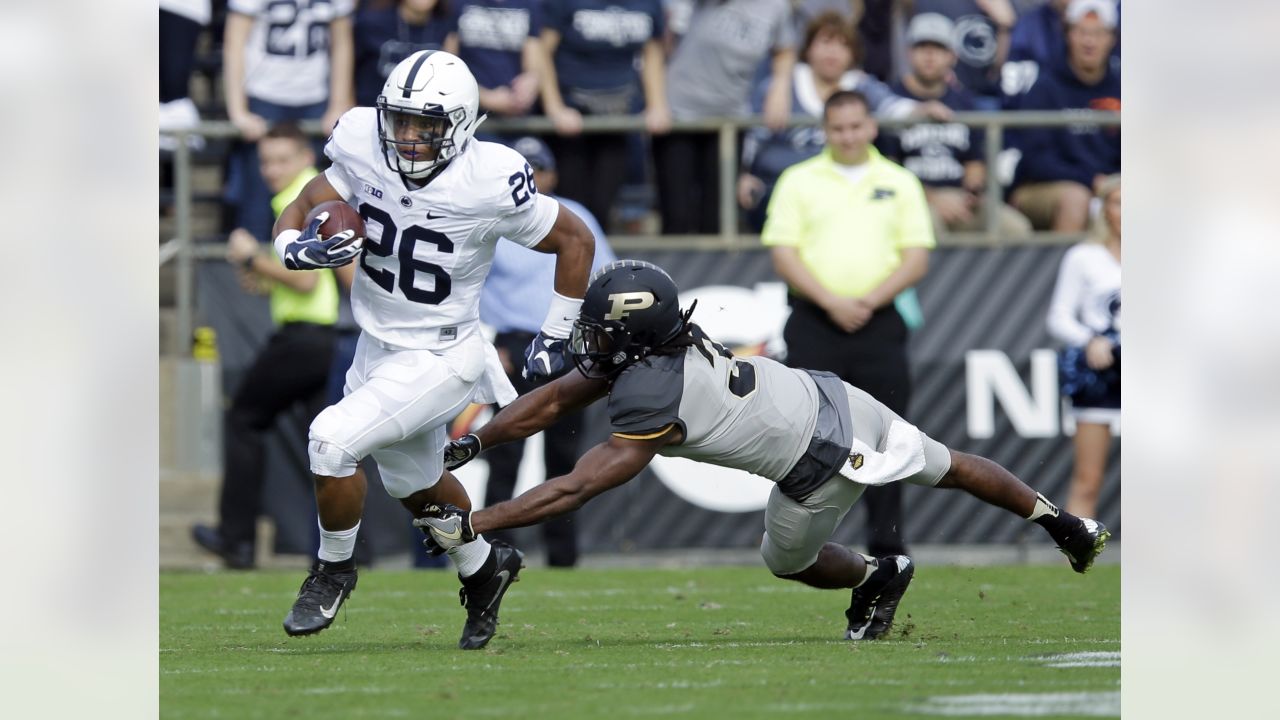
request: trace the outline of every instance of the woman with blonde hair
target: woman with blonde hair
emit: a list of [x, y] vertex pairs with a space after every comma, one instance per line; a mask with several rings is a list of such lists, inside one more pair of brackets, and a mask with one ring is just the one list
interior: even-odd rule
[[1120, 416], [1120, 369], [1121, 189], [1120, 174], [1101, 179], [1097, 184], [1097, 195], [1103, 203], [1098, 238], [1073, 246], [1063, 257], [1046, 320], [1049, 333], [1064, 346], [1059, 357], [1061, 390], [1071, 401], [1071, 412], [1076, 423], [1074, 467], [1066, 510], [1072, 514], [1094, 517], [1111, 446], [1111, 426]]

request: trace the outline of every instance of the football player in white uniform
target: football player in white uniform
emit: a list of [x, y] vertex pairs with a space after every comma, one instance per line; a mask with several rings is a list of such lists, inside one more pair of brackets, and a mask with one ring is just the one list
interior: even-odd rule
[[[517, 397], [492, 345], [481, 336], [478, 325], [478, 298], [500, 237], [556, 256], [555, 297], [543, 327], [527, 353], [526, 373], [534, 377], [553, 377], [566, 367], [564, 348], [586, 287], [595, 246], [591, 231], [572, 213], [536, 190], [531, 169], [522, 156], [505, 146], [471, 138], [480, 122], [477, 82], [460, 58], [442, 51], [420, 51], [403, 60], [390, 75], [374, 108], [356, 107], [341, 118], [324, 149], [334, 165], [309, 183], [276, 223], [275, 249], [289, 268], [304, 269], [341, 266], [358, 258], [359, 266], [351, 293], [354, 316], [362, 331], [341, 401], [323, 411], [309, 427], [309, 461], [315, 479], [321, 538], [319, 556], [283, 625], [288, 635], [307, 635], [327, 628], [357, 581], [352, 554], [366, 490], [366, 479], [358, 464], [368, 454], [377, 459], [385, 489], [415, 515], [432, 502], [470, 506], [464, 487], [442, 465], [447, 423], [471, 402], [508, 404]], [[520, 570], [522, 554], [510, 546], [478, 539], [447, 550], [458, 569], [467, 616], [459, 647], [482, 648], [495, 633], [499, 601]], [[363, 242], [349, 230], [325, 238], [317, 234], [325, 214], [306, 225], [309, 210], [332, 199], [355, 206], [367, 226]]]

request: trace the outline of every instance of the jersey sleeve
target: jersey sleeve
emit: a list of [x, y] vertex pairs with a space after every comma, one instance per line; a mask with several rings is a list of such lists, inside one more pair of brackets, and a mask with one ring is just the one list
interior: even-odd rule
[[498, 218], [492, 227], [490, 235], [496, 237], [504, 237], [523, 246], [532, 248], [541, 242], [550, 232], [558, 216], [560, 206], [556, 200], [544, 195], [535, 195], [525, 208]]
[[683, 374], [675, 370], [671, 363], [661, 362], [666, 358], [653, 358], [633, 365], [625, 370], [610, 390], [608, 405], [612, 433], [632, 439], [647, 439], [661, 433], [672, 424], [676, 424], [685, 432], [685, 425], [679, 416], [679, 406], [683, 391]]
[[324, 148], [325, 155], [333, 164], [325, 170], [325, 177], [338, 193], [348, 200], [352, 195], [354, 182], [351, 171], [352, 164], [360, 161], [358, 151], [360, 147], [368, 147], [372, 134], [376, 132], [375, 109], [356, 107], [343, 114], [335, 126]]
[[478, 169], [471, 177], [471, 186], [476, 192], [458, 198], [454, 202], [460, 209], [475, 216], [493, 218], [484, 237], [492, 240], [503, 237], [527, 247], [535, 246], [551, 231], [559, 212], [559, 203], [552, 198], [540, 194], [533, 182], [533, 172], [524, 157], [509, 147], [494, 143], [480, 143], [473, 149], [479, 153], [472, 165]]

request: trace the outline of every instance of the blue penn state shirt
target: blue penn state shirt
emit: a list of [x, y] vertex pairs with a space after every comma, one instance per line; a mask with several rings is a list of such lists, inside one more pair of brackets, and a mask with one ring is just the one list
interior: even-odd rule
[[665, 26], [665, 14], [660, 0], [544, 0], [545, 26], [560, 33], [561, 39], [553, 59], [562, 93], [567, 88], [578, 88], [591, 90], [614, 89], [639, 83], [635, 68], [637, 55], [649, 39], [662, 39]]
[[[537, 252], [513, 242], [498, 241], [491, 269], [483, 287], [480, 302], [480, 316], [482, 321], [499, 332], [519, 332], [538, 333], [549, 309], [554, 289], [555, 255]], [[599, 224], [589, 211], [579, 203], [562, 197], [552, 196], [584, 221], [595, 238], [595, 253], [591, 272], [616, 259]]]
[[540, 36], [542, 24], [539, 0], [462, 0], [455, 4], [454, 19], [459, 41], [459, 56], [473, 73], [480, 87], [491, 89], [510, 85], [513, 79], [522, 72], [522, 49], [527, 38]]
[[[1121, 133], [1118, 127], [1080, 125], [1062, 128], [1025, 128], [1009, 132], [1009, 144], [1021, 150], [1021, 159], [1017, 165], [1012, 188], [1022, 184], [1067, 180], [1091, 187], [1095, 175], [1120, 172]], [[1041, 70], [1035, 83], [1026, 94], [1017, 99], [1015, 110], [1057, 110], [1082, 109], [1119, 111], [1121, 107], [1121, 79], [1113, 61], [1104, 78], [1095, 85], [1086, 85], [1065, 65]]]

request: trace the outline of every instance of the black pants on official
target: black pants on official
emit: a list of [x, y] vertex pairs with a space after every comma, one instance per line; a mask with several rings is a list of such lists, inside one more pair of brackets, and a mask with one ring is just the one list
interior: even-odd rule
[[[576, 412], [564, 416], [544, 431], [544, 460], [547, 479], [567, 474], [573, 469], [578, 458], [579, 432], [582, 422], [582, 412]], [[485, 500], [485, 506], [512, 499], [524, 450], [524, 440], [492, 447], [484, 452], [489, 465], [489, 476]], [[576, 513], [569, 513], [544, 521], [540, 526], [547, 553], [547, 565], [554, 567], [571, 567], [575, 565], [579, 555], [574, 517]], [[509, 332], [498, 334], [494, 341], [497, 347], [510, 355], [514, 372], [507, 375], [522, 396], [537, 386], [524, 379], [521, 374], [524, 352], [535, 336], [531, 333]], [[487, 531], [486, 537], [512, 543], [511, 531]]]
[[[792, 313], [784, 329], [784, 339], [788, 347], [787, 364], [793, 367], [833, 372], [843, 380], [869, 393], [903, 418], [910, 398], [911, 386], [906, 349], [908, 329], [900, 315], [892, 305], [876, 311], [865, 327], [848, 334], [832, 323], [824, 310], [807, 300], [791, 297]], [[902, 488], [900, 482], [868, 488], [861, 499], [868, 516], [868, 552], [875, 557], [906, 552], [902, 531]]]
[[334, 327], [307, 323], [288, 323], [272, 335], [243, 378], [224, 419], [224, 476], [220, 497], [220, 532], [229, 545], [256, 541], [256, 520], [260, 512], [265, 475], [265, 435], [280, 414], [296, 404], [304, 404], [310, 421], [325, 407], [325, 389], [335, 345], [336, 333]]

